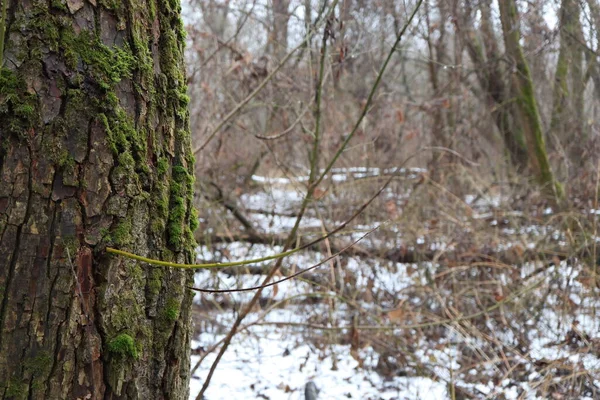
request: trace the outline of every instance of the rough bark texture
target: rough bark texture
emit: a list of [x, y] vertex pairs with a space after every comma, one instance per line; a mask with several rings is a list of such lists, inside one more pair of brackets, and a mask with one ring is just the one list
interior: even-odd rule
[[191, 281], [191, 273], [146, 265], [106, 254], [103, 249], [108, 245], [151, 257], [182, 262], [192, 261], [193, 234], [197, 220], [191, 206], [193, 180], [183, 59], [184, 31], [181, 24], [179, 0], [9, 0], [4, 65], [0, 72], [0, 398], [33, 399], [117, 398], [162, 399], [184, 399], [188, 394], [191, 292], [185, 288]]

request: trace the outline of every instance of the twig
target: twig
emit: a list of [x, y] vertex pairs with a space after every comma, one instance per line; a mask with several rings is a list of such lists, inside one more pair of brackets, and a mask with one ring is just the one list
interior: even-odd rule
[[521, 295], [525, 294], [538, 287], [546, 278], [542, 278], [528, 286], [485, 309], [471, 314], [458, 316], [454, 318], [448, 318], [443, 320], [420, 323], [416, 324], [404, 325], [391, 324], [386, 326], [380, 325], [363, 325], [327, 326], [309, 323], [291, 322], [262, 322], [255, 325], [270, 325], [289, 326], [304, 327], [312, 329], [325, 330], [349, 330], [354, 328], [359, 330], [382, 331], [401, 329], [407, 330], [436, 327], [437, 326], [454, 324], [459, 322], [471, 320], [479, 317], [497, 309], [506, 304], [518, 299]]
[[263, 140], [275, 140], [280, 138], [284, 136], [288, 133], [293, 130], [293, 129], [301, 120], [308, 110], [310, 106], [310, 104], [309, 103], [299, 115], [298, 117], [288, 128], [281, 132], [277, 134], [269, 136], [259, 135], [260, 134], [253, 135], [257, 138]]
[[[382, 68], [372, 89], [364, 109], [351, 134], [346, 139], [319, 179], [315, 179], [317, 174], [316, 167], [318, 144], [318, 124], [315, 130], [315, 142], [313, 148], [313, 155], [311, 158], [311, 169], [307, 193], [300, 208], [299, 214], [295, 224], [291, 231], [287, 241], [284, 247], [284, 251], [292, 245], [302, 218], [307, 207], [312, 198], [312, 194], [317, 186], [322, 181], [344, 149], [362, 121], [368, 109], [383, 73], [404, 33], [423, 1], [419, 0], [417, 5], [411, 16], [402, 29]], [[253, 297], [247, 306], [238, 316], [226, 338], [224, 343], [210, 369], [207, 377], [196, 399], [201, 400], [209, 385], [212, 377], [222, 357], [230, 344], [232, 339], [241, 323], [257, 302], [262, 292], [262, 288], [257, 290]], [[264, 280], [262, 285], [266, 285], [278, 271], [281, 265], [282, 260], [280, 257], [274, 266]], [[316, 116], [319, 117], [320, 98], [320, 83], [317, 88]], [[334, 0], [330, 10], [330, 15], [337, 4], [338, 0]], [[322, 83], [324, 66], [321, 64], [321, 72], [319, 82]], [[391, 178], [389, 179], [385, 186], [391, 182]], [[322, 64], [324, 60], [324, 54], [322, 54]], [[323, 40], [323, 44], [326, 45], [326, 40]], [[324, 47], [321, 52], [326, 52]], [[326, 18], [328, 21], [329, 15]]]
[[319, 178], [315, 183], [315, 186], [318, 186], [332, 168], [337, 160], [345, 149], [350, 141], [357, 131], [371, 106], [376, 91], [382, 79], [384, 73], [404, 34], [422, 4], [423, 0], [419, 0], [410, 16], [397, 36], [396, 40], [382, 66], [372, 87], [366, 102], [361, 113], [352, 130], [341, 145]]
[[[201, 269], [222, 268], [252, 264], [273, 260], [279, 260], [313, 246], [343, 230], [350, 222], [363, 212], [366, 207], [386, 188], [396, 175], [392, 175], [376, 194], [372, 197], [364, 204], [347, 220], [326, 235], [291, 250], [287, 250], [274, 255], [258, 258], [231, 262], [198, 264], [185, 264], [153, 259], [145, 257], [121, 250], [109, 247], [105, 248], [108, 253], [116, 254], [128, 258], [154, 265], [185, 269]], [[295, 230], [292, 230], [293, 237], [295, 237]], [[301, 214], [297, 217], [301, 219]]]
[[[304, 39], [300, 44], [290, 51], [264, 80], [259, 84], [255, 90], [251, 93], [231, 111], [227, 114], [209, 135], [202, 145], [193, 150], [193, 155], [195, 156], [206, 147], [226, 123], [233, 117], [265, 87], [266, 85], [287, 62], [296, 51], [305, 45], [306, 41]], [[338, 0], [335, 0], [330, 9], [333, 10], [337, 4]], [[313, 35], [316, 30], [312, 30], [307, 33], [309, 37]]]
[[264, 284], [259, 286], [235, 289], [207, 289], [192, 287], [187, 287], [190, 289], [197, 292], [208, 293], [229, 293], [250, 291], [267, 288], [278, 284], [285, 281], [290, 280], [298, 276], [317, 268], [318, 267], [337, 257], [347, 250], [379, 228], [378, 226], [369, 231], [353, 242], [336, 253], [328, 257], [316, 264], [307, 268], [299, 270], [299, 271], [291, 275], [285, 277], [277, 281]]

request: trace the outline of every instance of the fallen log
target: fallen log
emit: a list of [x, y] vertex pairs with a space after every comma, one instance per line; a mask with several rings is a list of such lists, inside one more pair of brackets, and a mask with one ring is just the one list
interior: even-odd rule
[[[341, 256], [347, 256], [382, 260], [400, 263], [408, 263], [435, 262], [450, 267], [479, 263], [494, 263], [505, 266], [520, 267], [527, 263], [540, 262], [551, 265], [563, 260], [590, 257], [593, 248], [586, 247], [574, 250], [568, 247], [557, 246], [544, 248], [524, 249], [518, 245], [505, 249], [498, 250], [490, 245], [477, 247], [472, 245], [461, 248], [460, 244], [451, 250], [431, 250], [431, 245], [425, 244], [418, 244], [411, 246], [403, 246], [391, 249], [371, 249], [356, 245], [346, 250]], [[286, 236], [277, 234], [271, 235], [256, 235], [243, 233], [228, 235], [214, 235], [206, 236], [197, 231], [196, 240], [201, 244], [223, 244], [235, 242], [242, 242], [250, 244], [259, 244], [271, 246], [280, 245], [284, 242]], [[334, 253], [345, 247], [341, 240], [330, 240], [330, 251]], [[308, 248], [318, 253], [326, 251], [322, 242]], [[262, 268], [249, 268], [250, 273], [262, 274]], [[600, 262], [600, 250], [596, 250], [596, 263]], [[305, 239], [301, 239], [297, 245], [301, 246], [309, 241]]]

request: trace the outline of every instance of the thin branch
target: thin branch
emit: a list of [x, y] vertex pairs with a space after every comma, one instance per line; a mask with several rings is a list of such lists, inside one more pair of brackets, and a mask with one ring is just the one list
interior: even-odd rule
[[[365, 208], [372, 203], [389, 184], [396, 175], [392, 175], [375, 195], [373, 196], [365, 203], [347, 220], [326, 235], [318, 238], [306, 244], [291, 250], [284, 251], [281, 253], [269, 256], [253, 259], [230, 262], [219, 263], [193, 264], [185, 264], [153, 259], [134, 254], [126, 251], [115, 249], [111, 247], [106, 247], [106, 252], [119, 255], [131, 259], [154, 265], [176, 268], [187, 269], [199, 269], [222, 268], [251, 264], [273, 260], [279, 260], [313, 246], [343, 230], [348, 224], [364, 211]], [[292, 231], [293, 238], [297, 229]], [[301, 219], [301, 214], [297, 217]], [[293, 240], [288, 240], [290, 244]], [[285, 247], [289, 248], [289, 245]]]
[[280, 138], [284, 136], [288, 133], [292, 131], [295, 126], [299, 123], [308, 110], [310, 106], [310, 104], [309, 103], [299, 115], [298, 117], [288, 128], [281, 132], [277, 134], [269, 136], [267, 136], [256, 134], [254, 136], [259, 139], [264, 140], [275, 140]]
[[291, 275], [285, 277], [277, 281], [253, 287], [234, 289], [223, 289], [219, 290], [215, 289], [207, 289], [191, 287], [187, 287], [190, 289], [197, 292], [208, 293], [229, 293], [250, 291], [267, 288], [268, 287], [274, 286], [282, 282], [290, 280], [296, 277], [319, 267], [320, 266], [337, 257], [349, 249], [379, 228], [380, 225], [378, 225], [347, 246], [336, 253], [328, 257], [316, 264], [307, 268], [299, 270], [299, 271]]
[[[422, 3], [422, 0], [419, 1], [410, 18], [406, 23], [399, 35], [379, 74], [375, 84], [371, 91], [366, 105], [351, 135], [346, 140], [323, 174], [315, 181], [316, 173], [316, 154], [311, 159], [311, 169], [307, 193], [304, 199], [294, 226], [289, 234], [288, 239], [284, 247], [284, 251], [292, 245], [295, 238], [298, 228], [308, 205], [312, 199], [312, 195], [315, 189], [329, 171], [347, 144], [350, 138], [357, 130], [368, 109], [373, 97], [375, 91], [381, 79], [382, 75], [405, 31]], [[253, 297], [246, 307], [238, 316], [226, 338], [224, 343], [210, 369], [207, 377], [196, 399], [201, 400], [209, 385], [212, 377], [222, 357], [226, 351], [230, 343], [238, 328], [257, 302], [262, 292], [262, 287], [255, 292]], [[279, 258], [274, 266], [264, 280], [263, 285], [267, 284], [279, 270], [283, 259]], [[337, 5], [338, 0], [334, 0], [329, 13], [325, 20], [327, 21]], [[317, 100], [316, 109], [318, 110], [320, 106], [320, 85], [317, 86]], [[321, 65], [321, 72], [318, 83], [322, 83], [323, 73], [323, 65]], [[315, 145], [318, 145], [317, 135], [315, 133]], [[387, 181], [385, 186], [391, 182], [391, 178]], [[322, 63], [324, 60], [324, 55], [322, 54]], [[326, 39], [322, 42], [326, 45]], [[325, 48], [321, 49], [324, 53]]]
[[334, 156], [319, 178], [313, 185], [318, 186], [325, 177], [328, 172], [333, 168], [333, 166], [357, 131], [371, 106], [376, 91], [381, 82], [384, 73], [393, 55], [397, 49], [408, 27], [422, 4], [423, 0], [419, 0], [410, 16], [397, 36], [396, 40], [382, 66], [372, 87], [366, 102], [360, 115], [351, 132], [347, 136]]
[[[226, 123], [232, 118], [266, 86], [266, 85], [287, 62], [296, 51], [305, 45], [305, 39], [300, 44], [290, 51], [275, 68], [258, 86], [255, 90], [251, 93], [231, 111], [227, 114], [217, 126], [209, 135], [202, 145], [193, 150], [193, 155], [195, 156], [206, 147]], [[315, 30], [311, 30], [306, 34], [310, 37], [317, 31]], [[337, 4], [338, 0], [335, 0], [330, 9], [333, 10]]]
[[374, 331], [379, 331], [403, 329], [406, 330], [428, 328], [443, 325], [448, 325], [477, 318], [487, 314], [503, 306], [516, 300], [521, 296], [533, 290], [543, 283], [546, 278], [541, 278], [530, 285], [518, 291], [489, 307], [474, 313], [466, 315], [460, 315], [454, 318], [450, 318], [438, 321], [434, 321], [415, 324], [405, 325], [391, 324], [386, 326], [380, 325], [359, 325], [355, 326], [351, 325], [341, 326], [326, 326], [317, 324], [288, 322], [266, 322], [258, 323], [255, 325], [268, 325], [291, 326], [306, 327], [311, 329], [326, 330], [347, 330], [354, 329]]

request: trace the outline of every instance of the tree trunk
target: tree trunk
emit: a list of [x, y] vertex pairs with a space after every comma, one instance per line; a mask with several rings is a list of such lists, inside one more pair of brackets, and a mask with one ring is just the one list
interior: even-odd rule
[[276, 58], [278, 62], [285, 57], [287, 53], [288, 33], [288, 24], [290, 16], [289, 10], [290, 0], [272, 0], [272, 7], [273, 20], [272, 30], [269, 36], [269, 40], [267, 46], [267, 52]]
[[584, 136], [584, 103], [583, 99], [584, 91], [583, 66], [583, 37], [580, 19], [580, 7], [578, 1], [572, 0], [562, 0], [561, 4], [559, 24], [560, 28], [560, 47], [555, 76], [553, 99], [553, 108], [550, 131], [557, 138], [558, 144], [567, 149], [570, 161], [577, 165], [580, 161], [583, 150]]
[[484, 91], [487, 106], [501, 135], [512, 164], [517, 170], [522, 171], [527, 168], [527, 150], [522, 131], [515, 126], [515, 119], [516, 109], [510, 101], [510, 93], [503, 77], [503, 72], [500, 67], [499, 51], [496, 34], [492, 23], [491, 0], [487, 0], [479, 2], [479, 9], [481, 17], [479, 34], [470, 27], [473, 26], [472, 15], [469, 20], [462, 18], [464, 27], [460, 32], [465, 43], [469, 55], [474, 65], [479, 83]]
[[149, 399], [182, 399], [188, 396], [191, 292], [186, 289], [192, 278], [189, 272], [149, 266], [104, 253], [107, 245], [151, 257], [182, 262], [192, 262], [193, 236], [197, 219], [191, 206], [193, 179], [183, 59], [184, 37], [178, 0], [126, 0], [9, 0], [4, 62], [0, 79], [0, 397], [20, 399], [130, 398]]
[[518, 121], [527, 145], [529, 163], [539, 182], [543, 186], [559, 200], [563, 197], [562, 188], [555, 180], [548, 159], [545, 141], [530, 71], [522, 50], [520, 43], [519, 17], [515, 0], [498, 0], [507, 57], [511, 60], [514, 65], [512, 69], [511, 83], [512, 91], [516, 101]]
[[[586, 51], [587, 67], [586, 75], [583, 81], [587, 82], [588, 78], [591, 78], [594, 84], [594, 92], [596, 101], [600, 103], [600, 69], [598, 65], [598, 59], [597, 54], [589, 50]], [[587, 3], [590, 10], [591, 22], [594, 27], [596, 42], [600, 41], [600, 5], [597, 0], [588, 0]]]

